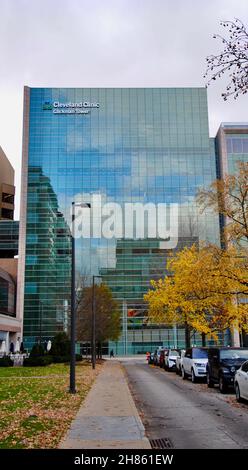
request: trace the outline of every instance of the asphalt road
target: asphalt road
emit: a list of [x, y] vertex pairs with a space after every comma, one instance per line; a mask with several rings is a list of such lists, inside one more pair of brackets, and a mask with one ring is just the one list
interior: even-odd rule
[[193, 384], [190, 380], [184, 381], [173, 372], [167, 372], [157, 367], [147, 365], [140, 361], [123, 361], [129, 381], [129, 385], [149, 439], [165, 438], [170, 440], [174, 448], [214, 449], [219, 448], [223, 449], [248, 448], [248, 403], [238, 405], [234, 394], [223, 395], [216, 389], [208, 389], [207, 385], [202, 383]]

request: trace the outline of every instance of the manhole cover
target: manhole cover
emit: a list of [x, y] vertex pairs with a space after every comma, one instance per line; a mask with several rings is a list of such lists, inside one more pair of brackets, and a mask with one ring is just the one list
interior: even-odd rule
[[160, 449], [173, 448], [173, 445], [169, 438], [161, 438], [159, 439], [151, 439], [149, 440], [151, 445], [152, 449]]

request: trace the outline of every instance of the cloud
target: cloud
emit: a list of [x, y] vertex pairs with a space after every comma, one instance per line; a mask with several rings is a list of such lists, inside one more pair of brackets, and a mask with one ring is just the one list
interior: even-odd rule
[[[212, 37], [213, 33], [222, 31], [219, 25], [220, 20], [238, 17], [244, 21], [247, 17], [247, 0], [220, 0], [204, 2], [197, 0], [179, 0], [175, 2], [168, 0], [81, 0], [60, 0], [60, 2], [47, 0], [1, 0], [0, 9], [0, 51], [1, 63], [0, 86], [0, 143], [16, 169], [17, 194], [20, 188], [20, 165], [23, 85], [51, 87], [145, 87], [204, 86], [205, 57], [218, 49], [218, 43]], [[209, 114], [211, 135], [215, 135], [220, 121], [248, 121], [248, 96], [241, 97], [235, 102], [231, 100], [225, 104], [220, 96], [225, 82], [220, 81], [209, 88]]]

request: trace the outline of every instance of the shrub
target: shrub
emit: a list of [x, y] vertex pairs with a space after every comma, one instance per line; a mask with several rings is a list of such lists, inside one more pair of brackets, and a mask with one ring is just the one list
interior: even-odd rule
[[41, 344], [37, 343], [35, 343], [32, 348], [32, 349], [30, 353], [30, 357], [40, 357], [45, 355], [45, 351], [43, 346]]
[[57, 357], [57, 356], [61, 356], [65, 357], [70, 355], [70, 341], [68, 337], [65, 332], [61, 332], [56, 335], [55, 336], [52, 341], [52, 346], [50, 351], [49, 352], [50, 355]]
[[[70, 362], [70, 355], [65, 355], [67, 356], [53, 356], [52, 361], [55, 363], [66, 363]], [[78, 361], [82, 361], [82, 356], [80, 354], [76, 354], [76, 359], [77, 363]]]
[[53, 362], [53, 358], [51, 356], [47, 355], [45, 356], [31, 356], [28, 358], [24, 359], [23, 364], [23, 366], [30, 367], [41, 366], [45, 366], [49, 365]]
[[7, 356], [3, 356], [5, 357], [0, 358], [0, 367], [12, 367], [14, 363], [12, 359], [11, 361], [11, 358]]

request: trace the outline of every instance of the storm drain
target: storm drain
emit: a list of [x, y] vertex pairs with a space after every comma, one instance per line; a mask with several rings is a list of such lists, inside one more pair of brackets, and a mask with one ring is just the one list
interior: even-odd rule
[[150, 439], [149, 441], [151, 445], [152, 449], [160, 449], [173, 448], [173, 445], [170, 439], [168, 438], [162, 438], [158, 439]]

